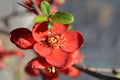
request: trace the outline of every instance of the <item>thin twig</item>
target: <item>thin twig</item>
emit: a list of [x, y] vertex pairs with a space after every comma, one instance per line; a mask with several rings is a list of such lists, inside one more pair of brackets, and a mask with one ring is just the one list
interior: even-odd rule
[[39, 15], [41, 14], [41, 11], [40, 10], [34, 1], [35, 0], [30, 0], [31, 2], [31, 4], [36, 14]]
[[17, 4], [18, 4], [27, 9], [31, 11], [35, 10], [33, 8], [26, 5], [22, 3], [17, 2]]
[[104, 75], [93, 71], [89, 70], [84, 66], [80, 65], [74, 65], [74, 67], [75, 67], [81, 71], [96, 78], [103, 80], [120, 80], [119, 78], [117, 78], [110, 76]]
[[82, 65], [85, 67], [83, 68], [86, 68], [91, 71], [103, 73], [120, 73], [120, 68], [105, 68], [95, 67], [86, 65]]

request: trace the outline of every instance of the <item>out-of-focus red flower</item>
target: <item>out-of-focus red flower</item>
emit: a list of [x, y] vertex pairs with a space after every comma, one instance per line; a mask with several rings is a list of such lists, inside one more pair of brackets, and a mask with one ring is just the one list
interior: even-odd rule
[[[48, 1], [51, 5], [55, 5], [59, 6], [65, 3], [67, 0], [45, 0]], [[31, 3], [30, 0], [25, 0], [25, 4], [29, 6], [30, 7], [31, 7]], [[39, 6], [40, 6], [40, 3], [44, 0], [34, 0], [35, 3]]]
[[1, 44], [0, 46], [0, 69], [3, 69], [5, 67], [5, 63], [4, 59], [11, 56], [15, 56], [14, 55], [19, 57], [23, 57], [23, 53], [21, 51], [17, 50], [5, 50]]
[[11, 42], [12, 42], [18, 47], [24, 49], [29, 49], [33, 47], [33, 45], [35, 42], [32, 36], [32, 33], [29, 29], [25, 28], [18, 28], [10, 32], [10, 38]]
[[58, 12], [58, 7], [56, 5], [52, 4], [50, 8], [51, 12]]
[[[57, 12], [58, 10], [57, 6], [53, 3], [51, 4], [49, 5], [51, 5], [50, 10], [52, 12]], [[25, 4], [30, 7], [32, 7], [32, 5], [30, 1], [31, 0], [25, 0]], [[35, 0], [33, 1], [37, 4], [35, 5], [39, 5], [37, 6], [40, 7], [40, 5], [43, 0]], [[49, 0], [48, 1], [49, 3]]]
[[[31, 3], [30, 0], [25, 0], [25, 4], [29, 6], [30, 8], [32, 5]], [[35, 3], [39, 6], [42, 1], [43, 0], [34, 0]]]
[[24, 56], [22, 52], [18, 50], [12, 50], [8, 52], [12, 55], [14, 55], [19, 57], [23, 57]]
[[46, 59], [48, 63], [49, 63], [54, 66], [58, 67], [62, 67], [65, 66], [68, 59], [68, 56], [71, 52], [71, 54], [75, 51], [80, 47], [83, 45], [83, 37], [81, 33], [75, 30], [68, 30], [68, 27], [69, 25], [62, 24], [53, 22], [53, 26], [55, 26], [51, 29], [48, 29], [48, 22], [41, 22], [43, 23], [38, 23], [33, 26], [32, 33], [34, 38], [37, 43], [35, 43], [34, 48], [34, 49], [38, 54]]
[[5, 63], [4, 59], [11, 56], [15, 56], [14, 55], [21, 58], [22, 56], [23, 58], [23, 53], [22, 52], [17, 50], [13, 50], [9, 51], [3, 50], [4, 51], [0, 51], [0, 69], [3, 69], [5, 67]]
[[58, 6], [59, 6], [65, 3], [67, 0], [53, 0], [53, 3]]

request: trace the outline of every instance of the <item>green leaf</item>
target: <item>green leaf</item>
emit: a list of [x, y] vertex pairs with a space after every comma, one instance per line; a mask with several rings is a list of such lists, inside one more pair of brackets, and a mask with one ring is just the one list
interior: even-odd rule
[[50, 12], [50, 4], [46, 1], [42, 1], [40, 6], [42, 11], [45, 15], [49, 16]]
[[35, 23], [41, 22], [48, 21], [48, 17], [45, 15], [39, 15], [37, 16], [33, 19], [34, 24]]
[[57, 12], [56, 14], [51, 17], [53, 18], [51, 18], [53, 22], [56, 22], [64, 24], [69, 24], [73, 22], [74, 20], [74, 18], [72, 14], [65, 12]]
[[49, 22], [48, 27], [48, 29], [52, 29], [53, 27], [52, 23]]
[[73, 28], [73, 26], [69, 25], [68, 30], [74, 29]]

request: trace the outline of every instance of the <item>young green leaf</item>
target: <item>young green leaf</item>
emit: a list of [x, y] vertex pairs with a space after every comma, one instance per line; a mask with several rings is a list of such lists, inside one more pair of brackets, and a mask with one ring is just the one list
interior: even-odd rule
[[40, 6], [43, 13], [44, 14], [48, 16], [49, 16], [50, 12], [50, 4], [46, 1], [42, 1]]
[[74, 18], [72, 14], [65, 12], [57, 12], [56, 14], [51, 17], [53, 18], [51, 18], [53, 22], [56, 22], [64, 24], [69, 24], [73, 22], [74, 20]]
[[44, 15], [40, 15], [36, 16], [33, 20], [34, 23], [43, 22], [48, 20], [48, 16]]

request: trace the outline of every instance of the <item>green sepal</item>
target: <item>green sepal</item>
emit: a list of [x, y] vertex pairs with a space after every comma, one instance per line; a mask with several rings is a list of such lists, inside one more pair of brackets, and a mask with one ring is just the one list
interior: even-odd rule
[[39, 15], [37, 16], [33, 19], [34, 24], [35, 23], [41, 22], [48, 21], [48, 16], [44, 15]]
[[46, 1], [42, 1], [40, 6], [43, 13], [44, 14], [48, 16], [49, 16], [50, 12], [50, 4]]
[[56, 12], [54, 16], [53, 14], [51, 18], [53, 22], [56, 22], [64, 24], [69, 24], [73, 22], [74, 20], [74, 18], [72, 14], [65, 12], [57, 12], [57, 14]]
[[52, 29], [53, 27], [52, 23], [50, 21], [48, 24], [48, 29]]

